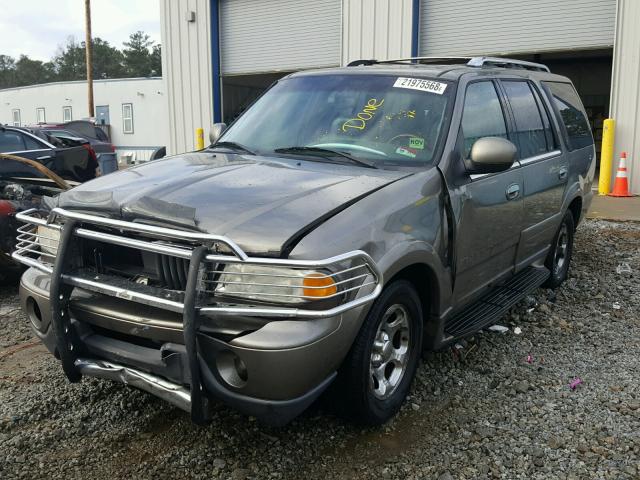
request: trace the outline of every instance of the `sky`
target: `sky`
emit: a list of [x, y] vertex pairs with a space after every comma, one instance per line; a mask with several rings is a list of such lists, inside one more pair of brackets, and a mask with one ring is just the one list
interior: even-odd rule
[[[65, 45], [69, 36], [74, 36], [78, 42], [84, 40], [84, 0], [0, 0], [0, 53], [17, 58], [23, 53], [31, 58], [46, 61], [51, 59], [57, 52], [61, 46]], [[118, 48], [122, 48], [122, 42], [127, 40], [130, 34], [138, 30], [146, 32], [156, 43], [160, 43], [159, 0], [91, 0], [92, 31], [93, 37], [99, 37]]]

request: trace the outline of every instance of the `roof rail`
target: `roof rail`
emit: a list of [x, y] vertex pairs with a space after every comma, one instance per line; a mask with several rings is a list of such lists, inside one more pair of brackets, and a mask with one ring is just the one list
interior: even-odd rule
[[514, 59], [495, 57], [480, 57], [458, 56], [426, 56], [424, 57], [411, 57], [387, 60], [365, 59], [354, 60], [347, 65], [348, 67], [363, 66], [369, 66], [379, 64], [393, 64], [410, 62], [415, 63], [436, 63], [440, 62], [447, 63], [456, 63], [465, 64], [471, 67], [481, 67], [488, 66], [550, 72], [549, 68], [546, 65], [537, 63]]
[[422, 57], [411, 57], [395, 59], [383, 60], [369, 59], [371, 60], [362, 59], [353, 61], [348, 64], [347, 67], [360, 66], [368, 66], [378, 64], [389, 64], [409, 62], [418, 63], [456, 62], [461, 63], [466, 62], [473, 57], [447, 56], [424, 56]]
[[546, 65], [538, 63], [514, 59], [495, 57], [472, 57], [467, 63], [468, 66], [481, 68], [487, 66], [522, 69], [538, 71], [550, 72], [550, 69]]

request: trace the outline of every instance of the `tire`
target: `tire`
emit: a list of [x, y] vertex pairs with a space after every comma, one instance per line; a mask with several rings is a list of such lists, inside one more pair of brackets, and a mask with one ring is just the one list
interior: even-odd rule
[[564, 216], [561, 224], [552, 242], [551, 248], [545, 261], [545, 266], [549, 269], [551, 273], [548, 279], [544, 282], [542, 286], [548, 288], [555, 288], [561, 285], [567, 278], [572, 257], [575, 228], [575, 224], [573, 216], [571, 212], [567, 211]]
[[381, 425], [397, 413], [406, 397], [416, 371], [421, 352], [423, 336], [423, 322], [421, 302], [411, 283], [404, 280], [398, 280], [387, 286], [372, 307], [353, 344], [349, 353], [339, 372], [333, 397], [339, 407], [339, 412], [351, 421], [367, 425]]

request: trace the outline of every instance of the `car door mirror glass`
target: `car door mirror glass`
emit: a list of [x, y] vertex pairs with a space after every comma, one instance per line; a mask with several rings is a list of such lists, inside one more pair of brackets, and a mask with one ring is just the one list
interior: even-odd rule
[[211, 144], [215, 144], [221, 136], [224, 131], [226, 130], [227, 126], [225, 123], [216, 123], [211, 126], [209, 134], [209, 139], [211, 143]]
[[477, 140], [473, 145], [470, 154], [470, 162], [473, 173], [492, 173], [507, 170], [512, 166], [517, 154], [517, 148], [512, 142], [506, 139], [498, 137], [484, 137]]

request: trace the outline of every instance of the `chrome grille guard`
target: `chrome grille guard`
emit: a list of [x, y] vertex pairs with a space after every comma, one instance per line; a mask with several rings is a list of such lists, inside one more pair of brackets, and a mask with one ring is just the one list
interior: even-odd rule
[[[61, 231], [69, 225], [73, 230], [68, 237], [70, 242], [75, 237], [176, 257], [192, 261], [197, 246], [204, 246], [206, 250], [200, 262], [195, 267], [200, 271], [203, 263], [216, 264], [238, 264], [291, 269], [330, 269], [326, 276], [335, 278], [336, 293], [324, 298], [343, 297], [345, 301], [325, 310], [308, 308], [315, 300], [303, 302], [309, 298], [303, 295], [265, 294], [275, 297], [295, 297], [301, 301], [300, 306], [267, 306], [247, 304], [234, 304], [195, 306], [199, 313], [217, 315], [233, 315], [288, 318], [320, 318], [334, 316], [370, 302], [378, 296], [382, 289], [382, 276], [375, 263], [368, 254], [362, 251], [354, 251], [321, 260], [308, 260], [250, 257], [232, 240], [223, 236], [175, 229], [102, 217], [58, 208], [54, 208], [46, 219], [38, 217], [35, 208], [17, 214], [16, 218], [25, 224], [18, 229], [17, 245], [12, 257], [23, 264], [52, 275], [57, 257], [51, 253], [51, 248], [41, 248], [41, 242], [50, 247], [56, 239], [41, 232], [38, 227], [46, 227]], [[100, 275], [94, 277], [70, 273], [63, 270], [60, 278], [64, 284], [180, 313], [184, 312], [184, 301], [180, 301], [171, 295], [158, 295], [137, 291], [134, 284], [129, 288], [125, 282], [109, 283], [108, 276]], [[266, 285], [277, 289], [284, 286], [279, 284], [234, 282], [229, 285]], [[108, 228], [118, 234], [92, 230], [91, 225]], [[126, 237], [127, 232], [144, 235], [145, 239]], [[171, 241], [188, 242], [196, 246], [175, 245]], [[280, 279], [290, 277], [286, 275], [266, 275], [265, 277]], [[217, 293], [205, 289], [214, 300]], [[224, 271], [214, 270], [217, 275], [226, 275]], [[321, 288], [307, 285], [306, 289]], [[360, 290], [367, 292], [358, 297]], [[346, 300], [348, 292], [351, 298]]]

